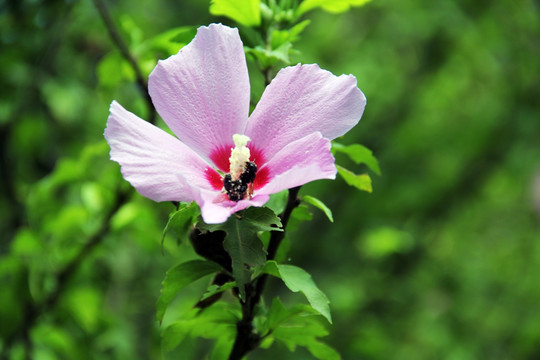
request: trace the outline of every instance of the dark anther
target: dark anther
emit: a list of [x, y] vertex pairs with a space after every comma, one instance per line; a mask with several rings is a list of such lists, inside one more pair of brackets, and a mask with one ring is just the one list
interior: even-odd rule
[[224, 177], [224, 182], [223, 186], [230, 200], [238, 202], [244, 198], [248, 189], [248, 184], [252, 183], [255, 179], [257, 168], [256, 164], [252, 162], [246, 162], [245, 169], [244, 171], [237, 180], [233, 180], [230, 174], [226, 174]]
[[224, 178], [224, 189], [225, 189], [227, 193], [232, 189], [233, 183], [232, 178], [230, 174], [226, 174]]
[[244, 172], [241, 174], [240, 178], [245, 184], [252, 183], [255, 179], [257, 171], [257, 167], [255, 163], [250, 161], [251, 162], [246, 162]]

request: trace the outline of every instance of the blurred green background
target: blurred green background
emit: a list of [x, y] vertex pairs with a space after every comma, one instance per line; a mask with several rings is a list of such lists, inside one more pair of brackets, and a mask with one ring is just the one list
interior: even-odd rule
[[[339, 180], [315, 182], [304, 187], [301, 193], [317, 196], [334, 211], [335, 224], [329, 223], [321, 212], [289, 234], [291, 263], [307, 269], [330, 299], [334, 318], [327, 341], [347, 359], [540, 359], [540, 2], [529, 0], [480, 0], [432, 1], [376, 0], [338, 16], [317, 9], [306, 16], [312, 20], [298, 43], [293, 62], [316, 63], [336, 74], [353, 73], [369, 101], [360, 124], [339, 141], [346, 144], [358, 142], [372, 149], [380, 161], [382, 176], [373, 175], [373, 194], [361, 193]], [[157, 204], [134, 193], [118, 210], [114, 194], [130, 188], [121, 178], [118, 165], [108, 160], [108, 148], [102, 136], [111, 100], [115, 99], [142, 117], [148, 116], [130, 68], [123, 62], [91, 0], [5, 0], [0, 3], [0, 307], [0, 350], [5, 359], [160, 359], [160, 326], [155, 321], [155, 306], [164, 272], [172, 265], [194, 256], [191, 248], [167, 238], [163, 255], [160, 249], [161, 233], [173, 205]], [[142, 2], [120, 0], [107, 2], [112, 18], [145, 72], [174, 49], [158, 35], [178, 26], [195, 27], [218, 21], [233, 25], [229, 20], [208, 15], [208, 1], [159, 0]], [[175, 353], [165, 354], [165, 358], [204, 359], [213, 342], [202, 339], [186, 339]], [[193, 305], [209, 282], [206, 278], [187, 289], [177, 300], [165, 323]], [[256, 350], [248, 359], [312, 359], [303, 348], [291, 354], [284, 346], [275, 345], [269, 350]], [[278, 294], [287, 305], [303, 300], [301, 296], [289, 295], [277, 281], [267, 290], [267, 299]], [[337, 155], [338, 163], [351, 167], [346, 158]], [[254, 97], [260, 96], [260, 87], [254, 86]]]

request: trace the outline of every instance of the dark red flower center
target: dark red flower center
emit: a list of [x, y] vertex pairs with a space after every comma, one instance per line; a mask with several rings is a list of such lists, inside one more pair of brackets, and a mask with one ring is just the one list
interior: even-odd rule
[[[244, 180], [239, 179], [235, 180], [231, 179], [231, 181], [241, 181], [246, 187], [248, 184], [252, 187], [252, 191], [261, 188], [270, 181], [268, 167], [262, 167], [266, 162], [266, 160], [261, 149], [253, 146], [249, 146], [250, 152], [250, 160], [247, 164], [251, 163], [254, 165], [246, 165], [246, 169], [242, 175]], [[217, 169], [226, 174], [228, 174], [230, 164], [229, 159], [231, 155], [231, 150], [235, 146], [232, 144], [228, 146], [221, 146], [216, 148], [211, 152], [210, 157]], [[226, 176], [221, 176], [218, 172], [211, 168], [208, 168], [206, 172], [206, 178], [215, 190], [220, 190], [224, 189], [227, 193], [227, 189], [225, 186]], [[243, 188], [240, 184], [236, 184], [237, 190], [242, 190]], [[240, 200], [235, 200], [229, 196], [230, 199], [234, 201], [238, 201]]]

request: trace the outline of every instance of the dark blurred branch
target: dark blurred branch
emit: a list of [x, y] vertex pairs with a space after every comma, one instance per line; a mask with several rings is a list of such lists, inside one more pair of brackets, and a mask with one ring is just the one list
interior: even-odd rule
[[[246, 285], [246, 301], [241, 303], [242, 307], [242, 318], [237, 324], [237, 332], [232, 351], [228, 360], [240, 360], [249, 352], [258, 347], [263, 337], [253, 331], [253, 323], [256, 305], [260, 302], [266, 283], [268, 275], [264, 274]], [[301, 203], [297, 195], [301, 187], [296, 187], [289, 190], [287, 205], [280, 217], [283, 231], [272, 231], [268, 251], [267, 260], [273, 260], [277, 253], [278, 248], [285, 236], [286, 232], [285, 230], [291, 214], [294, 209]]]
[[153, 103], [148, 91], [148, 84], [134, 56], [130, 52], [128, 47], [122, 38], [103, 0], [93, 0], [93, 2], [107, 28], [110, 38], [118, 48], [123, 56], [130, 65], [134, 71], [139, 89], [147, 105], [148, 113], [148, 121], [153, 124], [156, 122], [156, 111], [153, 105]]

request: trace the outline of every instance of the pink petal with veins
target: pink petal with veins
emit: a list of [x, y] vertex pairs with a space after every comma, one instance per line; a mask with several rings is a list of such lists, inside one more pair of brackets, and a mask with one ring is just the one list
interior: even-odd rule
[[265, 150], [265, 154], [269, 157], [276, 153], [284, 146], [314, 132], [321, 132], [324, 137], [331, 140], [346, 133], [357, 124], [361, 117], [366, 104], [366, 100], [362, 92], [358, 89], [355, 77], [351, 75], [336, 76], [325, 70], [320, 69], [317, 64], [311, 65], [299, 65], [282, 69], [264, 92], [250, 118], [245, 134], [251, 138], [252, 142]]
[[179, 53], [159, 62], [149, 77], [149, 91], [156, 109], [166, 123], [179, 139], [206, 159], [210, 159], [212, 150], [231, 143], [233, 134], [240, 134], [244, 132], [249, 112], [250, 87], [246, 62], [242, 43], [237, 30], [218, 24], [213, 24], [207, 27], [200, 27], [193, 41], [181, 49]]
[[260, 194], [269, 194], [276, 193], [285, 189], [289, 189], [319, 179], [335, 179], [336, 173], [335, 160], [330, 151], [331, 144], [329, 140], [322, 137], [321, 133], [316, 132], [288, 144], [284, 147], [265, 164], [261, 171], [268, 171], [270, 181], [257, 192]]
[[105, 131], [105, 137], [111, 148], [111, 159], [120, 164], [123, 177], [133, 185], [141, 195], [156, 201], [194, 201], [193, 191], [200, 189], [212, 190], [212, 183], [207, 179], [211, 176], [220, 176], [205, 161], [192, 150], [177, 139], [126, 110], [114, 100], [110, 108], [110, 114]]

